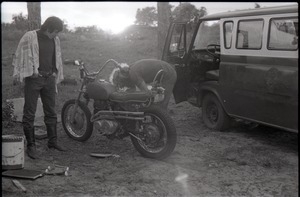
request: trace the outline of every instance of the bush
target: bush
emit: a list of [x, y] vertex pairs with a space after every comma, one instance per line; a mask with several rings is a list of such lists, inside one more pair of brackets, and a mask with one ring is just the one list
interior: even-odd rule
[[4, 107], [2, 109], [2, 123], [4, 128], [11, 128], [15, 126], [16, 116], [14, 114], [14, 107], [12, 102], [6, 102]]

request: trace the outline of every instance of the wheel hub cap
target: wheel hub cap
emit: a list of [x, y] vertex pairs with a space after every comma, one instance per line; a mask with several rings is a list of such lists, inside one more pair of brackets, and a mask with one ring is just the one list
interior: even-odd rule
[[149, 144], [157, 142], [160, 138], [160, 133], [159, 129], [156, 125], [152, 124], [147, 124], [149, 125], [146, 125], [144, 129], [146, 137], [146, 143]]

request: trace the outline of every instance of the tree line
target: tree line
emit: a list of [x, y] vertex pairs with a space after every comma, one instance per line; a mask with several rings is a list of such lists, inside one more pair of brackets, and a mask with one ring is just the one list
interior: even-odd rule
[[[198, 9], [190, 3], [184, 2], [175, 7], [169, 4], [169, 9], [167, 10], [170, 14], [170, 21], [176, 21], [187, 22], [192, 24], [196, 22], [200, 17], [207, 15], [207, 11], [205, 7]], [[158, 15], [156, 7], [145, 7], [137, 10], [136, 15], [136, 19], [134, 23], [137, 25], [150, 26], [157, 26], [158, 20]], [[13, 15], [11, 23], [2, 23], [1, 25], [3, 30], [20, 30], [24, 31], [28, 30], [28, 16], [22, 14], [24, 13], [21, 13]], [[104, 32], [103, 30], [98, 28], [94, 25], [95, 26], [79, 27], [75, 27], [73, 32], [78, 33], [93, 33]], [[64, 28], [63, 32], [71, 32], [67, 24], [67, 21], [64, 21]]]
[[[207, 15], [207, 9], [204, 7], [199, 8], [201, 9], [197, 9], [194, 5], [190, 4], [192, 3], [184, 2], [175, 7], [169, 4], [168, 9], [166, 12], [169, 12], [170, 20], [171, 21], [178, 22], [182, 22], [195, 23], [199, 18], [204, 16]], [[139, 9], [137, 10], [135, 24], [138, 25], [152, 26], [156, 26], [158, 21], [158, 17], [157, 8], [155, 7], [145, 7], [147, 8]]]

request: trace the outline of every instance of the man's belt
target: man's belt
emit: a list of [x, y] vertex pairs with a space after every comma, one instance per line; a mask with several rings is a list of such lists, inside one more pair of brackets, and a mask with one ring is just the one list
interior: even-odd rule
[[39, 76], [42, 77], [47, 78], [51, 76], [52, 76], [53, 72], [47, 72], [39, 71]]

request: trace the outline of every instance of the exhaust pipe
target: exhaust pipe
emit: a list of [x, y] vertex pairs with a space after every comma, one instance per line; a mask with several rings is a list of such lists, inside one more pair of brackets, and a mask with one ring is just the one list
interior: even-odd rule
[[91, 122], [93, 122], [97, 120], [104, 119], [121, 119], [138, 120], [144, 120], [144, 112], [139, 112], [121, 111], [99, 111], [91, 117]]

